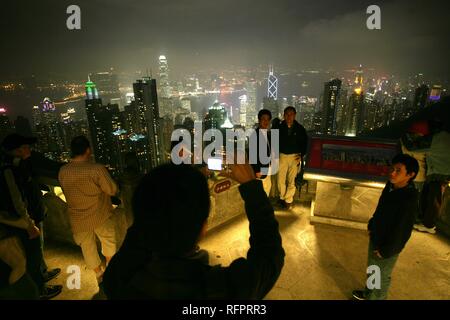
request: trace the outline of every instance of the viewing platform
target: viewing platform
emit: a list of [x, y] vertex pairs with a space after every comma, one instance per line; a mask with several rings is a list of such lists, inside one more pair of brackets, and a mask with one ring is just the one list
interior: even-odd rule
[[[350, 299], [352, 290], [364, 287], [366, 276], [367, 251], [369, 238], [365, 230], [320, 223], [311, 224], [311, 204], [316, 196], [316, 183], [312, 182], [302, 188], [300, 200], [297, 193], [294, 207], [290, 210], [275, 210], [286, 254], [285, 263], [280, 278], [265, 299], [308, 300], [312, 299], [327, 300], [343, 300]], [[450, 188], [446, 189], [443, 213], [438, 226], [438, 231], [435, 235], [413, 231], [411, 238], [401, 254], [394, 272], [389, 299], [450, 299], [450, 236], [444, 228], [450, 224]], [[45, 259], [50, 268], [57, 267], [63, 268], [61, 275], [50, 283], [64, 285], [63, 292], [55, 299], [68, 300], [105, 299], [104, 295], [99, 291], [94, 273], [87, 269], [82, 257], [80, 248], [69, 242], [55, 239], [53, 235], [70, 237], [70, 227], [61, 220], [55, 221], [55, 212], [50, 212], [46, 222], [46, 230]], [[210, 264], [228, 265], [237, 257], [245, 257], [249, 246], [249, 233], [248, 222], [242, 209], [243, 203], [237, 189], [237, 184], [232, 184], [229, 189], [221, 194], [215, 199], [215, 210], [219, 214], [210, 218], [211, 226], [205, 238], [201, 240], [200, 246], [209, 252]], [[66, 271], [69, 265], [79, 265], [81, 270], [81, 290], [70, 290], [65, 286], [68, 275]], [[59, 202], [50, 196], [45, 196], [55, 202]], [[229, 220], [224, 218], [230, 213]], [[54, 233], [56, 226], [59, 233]], [[211, 187], [218, 186], [212, 183]]]

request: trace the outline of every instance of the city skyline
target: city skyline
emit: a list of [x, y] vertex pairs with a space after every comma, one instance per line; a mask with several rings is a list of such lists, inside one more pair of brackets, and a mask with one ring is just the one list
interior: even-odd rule
[[36, 74], [53, 73], [79, 76], [88, 72], [106, 70], [112, 66], [123, 70], [158, 70], [158, 62], [152, 58], [165, 54], [170, 60], [170, 68], [178, 75], [194, 70], [212, 67], [219, 69], [239, 65], [251, 67], [270, 64], [285, 68], [316, 68], [344, 70], [351, 67], [356, 63], [373, 67], [383, 73], [406, 74], [414, 68], [418, 72], [440, 77], [447, 76], [450, 64], [446, 58], [449, 51], [448, 37], [449, 29], [445, 16], [447, 4], [444, 0], [420, 1], [388, 0], [376, 2], [381, 11], [381, 30], [369, 30], [365, 24], [369, 16], [365, 11], [372, 2], [363, 0], [347, 1], [336, 6], [331, 1], [300, 1], [284, 0], [275, 4], [267, 0], [259, 1], [241, 1], [234, 7], [229, 2], [223, 3], [203, 0], [191, 1], [113, 1], [97, 0], [76, 2], [81, 11], [81, 30], [69, 30], [66, 26], [68, 1], [41, 0], [24, 5], [19, 1], [5, 4], [3, 22], [0, 31], [6, 45], [3, 53], [2, 78]]

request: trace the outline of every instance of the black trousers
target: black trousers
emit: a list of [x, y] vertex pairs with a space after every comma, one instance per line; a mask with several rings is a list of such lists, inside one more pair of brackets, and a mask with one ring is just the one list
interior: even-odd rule
[[26, 268], [27, 272], [35, 283], [39, 291], [42, 292], [44, 288], [44, 279], [41, 270], [42, 255], [40, 238], [38, 237], [34, 239], [29, 239], [27, 232], [23, 230], [19, 230], [18, 235], [24, 247], [27, 263]]
[[424, 184], [421, 196], [421, 206], [422, 220], [424, 227], [431, 228], [435, 227], [437, 220], [439, 216], [442, 204], [443, 196], [443, 191], [444, 187], [447, 182], [439, 181], [428, 181]]

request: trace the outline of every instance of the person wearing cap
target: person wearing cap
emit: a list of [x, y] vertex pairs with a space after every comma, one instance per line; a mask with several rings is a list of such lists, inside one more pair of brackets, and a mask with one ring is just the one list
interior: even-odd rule
[[[6, 179], [9, 193], [13, 206], [9, 206], [6, 210], [10, 211], [14, 209], [15, 213], [23, 216], [18, 208], [25, 208], [36, 225], [41, 222], [45, 213], [45, 208], [42, 204], [41, 199], [41, 193], [31, 174], [31, 170], [27, 171], [23, 166], [25, 161], [30, 162], [31, 150], [30, 145], [36, 143], [36, 138], [23, 136], [18, 134], [10, 134], [2, 141], [2, 148], [7, 155], [6, 160], [7, 165], [4, 171], [7, 173]], [[30, 237], [30, 228], [26, 234], [18, 229], [18, 235], [22, 241], [25, 249], [27, 261], [27, 271], [37, 286], [41, 299], [49, 299], [54, 297], [62, 291], [62, 285], [46, 285], [45, 282], [50, 281], [43, 272], [42, 267], [45, 263], [43, 259], [42, 244], [42, 240], [39, 236], [40, 232], [39, 228], [36, 228], [37, 237]], [[56, 268], [54, 274], [58, 274], [61, 270]], [[18, 188], [12, 188], [13, 182]]]
[[[40, 237], [42, 256], [44, 258], [44, 222], [47, 212], [47, 208], [44, 204], [41, 189], [36, 179], [39, 175], [57, 180], [58, 171], [63, 164], [46, 158], [42, 154], [32, 151], [30, 146], [36, 143], [37, 139], [33, 137], [27, 137], [17, 134], [11, 134], [5, 141], [6, 148], [15, 148], [16, 158], [16, 167], [17, 165], [23, 181], [24, 195], [26, 196], [30, 214], [36, 224], [39, 228], [41, 233]], [[60, 274], [61, 270], [60, 268], [49, 269], [44, 259], [41, 260], [41, 272], [46, 283]]]

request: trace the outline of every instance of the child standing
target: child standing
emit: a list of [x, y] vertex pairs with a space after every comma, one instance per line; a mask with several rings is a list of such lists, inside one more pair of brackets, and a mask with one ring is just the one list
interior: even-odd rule
[[419, 169], [418, 161], [411, 156], [403, 154], [399, 154], [393, 158], [389, 179], [383, 191], [373, 217], [369, 221], [368, 226], [370, 241], [369, 240], [368, 266], [378, 266], [374, 269], [380, 271], [380, 280], [379, 285], [372, 289], [367, 287], [363, 290], [357, 290], [353, 291], [353, 297], [358, 300], [381, 300], [386, 299], [390, 284], [392, 272], [399, 255], [410, 237], [418, 210], [418, 193], [414, 186], [413, 181]]

